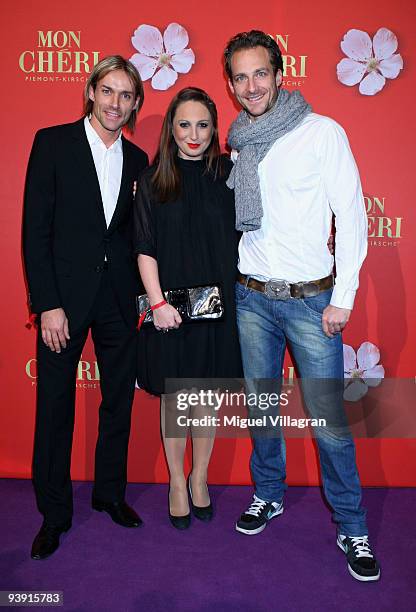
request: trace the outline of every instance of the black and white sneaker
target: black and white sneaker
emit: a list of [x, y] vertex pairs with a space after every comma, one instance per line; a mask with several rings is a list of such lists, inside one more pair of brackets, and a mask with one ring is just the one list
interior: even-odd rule
[[236, 530], [247, 535], [254, 535], [259, 533], [264, 530], [269, 520], [283, 513], [283, 501], [279, 504], [275, 502], [267, 502], [254, 495], [253, 497], [253, 501], [247, 510], [241, 516], [236, 525]]
[[377, 581], [380, 577], [380, 567], [374, 555], [371, 550], [368, 540], [368, 536], [353, 537], [349, 537], [339, 534], [337, 540], [337, 545], [343, 550], [347, 557], [348, 565], [348, 569], [351, 575], [356, 579], [360, 581]]

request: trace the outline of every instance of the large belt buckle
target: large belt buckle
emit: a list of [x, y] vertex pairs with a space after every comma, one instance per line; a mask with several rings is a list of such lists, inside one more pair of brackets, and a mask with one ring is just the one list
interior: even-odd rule
[[283, 280], [270, 280], [265, 283], [264, 291], [266, 295], [270, 298], [281, 300], [285, 300], [291, 298], [290, 289], [290, 285], [287, 281]]

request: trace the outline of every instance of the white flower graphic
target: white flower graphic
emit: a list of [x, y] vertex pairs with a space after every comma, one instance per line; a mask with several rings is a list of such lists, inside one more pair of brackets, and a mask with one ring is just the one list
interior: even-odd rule
[[353, 348], [348, 345], [343, 344], [344, 366], [344, 374], [345, 382], [344, 399], [351, 401], [357, 401], [363, 397], [367, 392], [369, 387], [375, 387], [379, 385], [384, 377], [385, 371], [383, 365], [377, 365], [380, 359], [380, 352], [376, 345], [367, 341], [361, 344], [356, 354]]
[[337, 76], [339, 81], [345, 85], [352, 86], [360, 83], [359, 92], [364, 95], [375, 95], [385, 86], [386, 78], [395, 79], [403, 67], [403, 60], [400, 54], [396, 54], [398, 43], [396, 35], [387, 28], [380, 28], [375, 35], [372, 42], [367, 32], [355, 29], [348, 30], [340, 44], [342, 50], [348, 57], [341, 60], [337, 66]]
[[179, 73], [188, 73], [195, 61], [195, 55], [191, 48], [187, 48], [189, 37], [186, 29], [176, 23], [171, 23], [167, 27], [163, 35], [156, 27], [144, 24], [138, 27], [131, 39], [132, 44], [139, 51], [129, 59], [137, 68], [143, 81], [147, 80], [152, 77], [151, 86], [157, 90], [166, 90], [176, 82]]

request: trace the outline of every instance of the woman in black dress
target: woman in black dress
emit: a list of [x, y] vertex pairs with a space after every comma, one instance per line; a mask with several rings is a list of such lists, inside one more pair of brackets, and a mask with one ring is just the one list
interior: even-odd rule
[[[204, 91], [197, 88], [187, 88], [180, 91], [171, 101], [164, 120], [159, 148], [154, 165], [141, 175], [136, 196], [135, 211], [136, 250], [141, 277], [151, 305], [159, 306], [153, 311], [153, 325], [143, 326], [139, 333], [138, 381], [141, 387], [154, 394], [162, 395], [161, 419], [163, 440], [170, 475], [169, 514], [172, 524], [179, 529], [186, 529], [190, 523], [189, 501], [183, 466], [186, 436], [168, 437], [165, 426], [165, 419], [169, 398], [174, 402], [173, 395], [165, 395], [165, 379], [186, 378], [197, 379], [241, 377], [241, 364], [235, 316], [234, 291], [237, 257], [238, 235], [235, 229], [233, 192], [225, 185], [232, 163], [219, 152], [216, 105]], [[226, 315], [223, 320], [183, 324], [177, 309], [164, 302], [163, 290], [213, 284], [221, 284]], [[193, 436], [193, 466], [188, 482], [192, 510], [196, 517], [206, 521], [211, 519], [213, 513], [207, 486], [207, 471], [214, 440], [212, 429], [211, 435]]]

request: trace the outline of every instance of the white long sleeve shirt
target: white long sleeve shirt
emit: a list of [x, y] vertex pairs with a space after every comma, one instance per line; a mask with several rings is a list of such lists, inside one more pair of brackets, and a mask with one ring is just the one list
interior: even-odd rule
[[359, 271], [367, 252], [367, 221], [359, 174], [344, 130], [332, 119], [311, 112], [295, 129], [278, 139], [259, 165], [258, 170], [264, 215], [260, 229], [244, 233], [239, 246], [239, 269], [241, 273], [261, 280], [284, 279], [291, 283], [314, 280], [326, 277], [333, 272], [334, 257], [329, 253], [327, 245], [334, 213], [336, 228], [336, 245], [335, 250], [336, 280], [331, 302], [334, 306], [352, 309], [358, 284]]
[[86, 116], [84, 123], [86, 134], [91, 150], [99, 182], [104, 211], [107, 227], [109, 226], [116, 207], [121, 183], [123, 158], [121, 131], [117, 139], [108, 149], [97, 133], [91, 125], [89, 120]]

